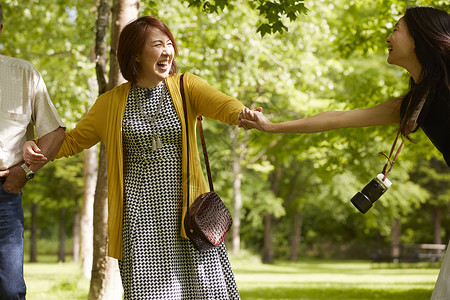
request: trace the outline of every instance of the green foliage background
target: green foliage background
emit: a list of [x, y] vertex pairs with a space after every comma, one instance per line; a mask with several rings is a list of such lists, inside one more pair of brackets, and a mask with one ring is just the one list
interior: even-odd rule
[[[407, 90], [408, 75], [399, 68], [386, 63], [386, 38], [407, 6], [429, 5], [449, 10], [447, 1], [340, 0], [298, 1], [279, 1], [281, 18], [273, 20], [267, 1], [190, 1], [141, 1], [141, 15], [147, 14], [159, 17], [171, 28], [180, 50], [177, 60], [180, 71], [196, 73], [219, 90], [239, 99], [248, 107], [262, 107], [272, 121], [283, 121], [312, 115], [327, 110], [343, 110], [370, 106], [403, 94]], [[388, 152], [396, 134], [396, 126], [381, 126], [376, 128], [344, 129], [317, 134], [279, 135], [257, 132], [239, 133], [239, 142], [245, 145], [236, 151], [245, 151], [242, 191], [244, 208], [241, 237], [243, 246], [257, 253], [262, 250], [263, 232], [262, 216], [273, 213], [275, 220], [274, 244], [277, 257], [287, 257], [294, 214], [300, 212], [303, 218], [301, 256], [334, 257], [369, 257], [371, 249], [389, 244], [392, 219], [401, 218], [403, 226], [402, 243], [427, 243], [433, 241], [430, 213], [438, 205], [443, 211], [443, 228], [449, 228], [448, 207], [450, 199], [449, 172], [440, 155], [422, 132], [414, 134], [415, 143], [407, 142], [391, 174], [394, 185], [367, 214], [361, 215], [348, 200], [382, 170], [385, 161], [379, 152]], [[28, 60], [42, 73], [50, 94], [68, 129], [73, 127], [96, 97], [95, 74], [93, 51], [96, 10], [94, 1], [55, 0], [3, 0], [4, 26], [0, 41], [0, 53]], [[56, 161], [41, 170], [37, 180], [28, 184], [23, 192], [26, 215], [32, 202], [39, 203], [40, 238], [55, 239], [56, 212], [63, 207], [68, 207], [66, 229], [70, 236], [73, 215], [82, 195], [82, 161], [80, 155], [72, 159]], [[218, 122], [206, 120], [205, 127], [216, 188], [230, 207], [232, 202], [231, 138], [233, 131]], [[450, 234], [449, 229], [442, 229], [442, 238], [447, 241]], [[293, 5], [298, 5], [296, 12], [286, 11]]]

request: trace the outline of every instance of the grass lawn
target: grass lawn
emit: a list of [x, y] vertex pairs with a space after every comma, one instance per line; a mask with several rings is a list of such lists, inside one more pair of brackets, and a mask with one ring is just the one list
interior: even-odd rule
[[439, 264], [377, 264], [364, 261], [341, 261], [307, 260], [296, 262], [277, 262], [270, 265], [239, 260], [233, 262], [233, 267], [242, 299], [270, 299], [335, 300], [373, 300], [377, 299], [384, 300], [411, 300], [430, 299], [439, 270]]
[[56, 255], [52, 256], [47, 256], [39, 255], [38, 257], [39, 263], [24, 263], [24, 271], [25, 281], [27, 285], [27, 300], [68, 300], [81, 299], [86, 300], [89, 289], [89, 280], [83, 278], [80, 265], [72, 262], [62, 263], [56, 263]]
[[[418, 300], [430, 298], [439, 270], [439, 265], [421, 264], [376, 264], [364, 261], [303, 260], [298, 262], [276, 262], [272, 264], [262, 264], [255, 256], [242, 257], [237, 258], [231, 257], [232, 266], [235, 273], [237, 284], [243, 300], [252, 299], [268, 299], [341, 300], [371, 300], [376, 299], [391, 300]], [[72, 262], [62, 263], [54, 263], [55, 257], [38, 256], [40, 263], [25, 263], [24, 273], [28, 289], [27, 300], [58, 300], [87, 299], [90, 282], [82, 277], [80, 266]]]

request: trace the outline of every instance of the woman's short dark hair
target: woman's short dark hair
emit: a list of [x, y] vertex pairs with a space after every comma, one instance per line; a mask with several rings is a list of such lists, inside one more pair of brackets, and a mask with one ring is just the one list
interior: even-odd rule
[[400, 125], [401, 132], [404, 133], [409, 120], [423, 97], [428, 95], [426, 104], [430, 104], [434, 99], [442, 97], [450, 88], [450, 15], [445, 11], [430, 7], [418, 7], [409, 7], [405, 12], [404, 19], [408, 30], [414, 41], [416, 56], [422, 67], [422, 74], [419, 82], [415, 82], [411, 76], [410, 82], [410, 89], [403, 99], [400, 111], [401, 118]]
[[[125, 79], [135, 84], [139, 80], [140, 74], [140, 68], [139, 64], [136, 60], [136, 58], [141, 52], [147, 41], [150, 31], [154, 28], [158, 29], [168, 36], [172, 43], [174, 48], [175, 54], [176, 56], [179, 52], [172, 34], [168, 27], [160, 20], [154, 17], [148, 16], [144, 16], [133, 21], [125, 26], [120, 35], [118, 44], [117, 57], [122, 74]], [[173, 74], [177, 72], [177, 67], [175, 61], [173, 61], [169, 74]]]

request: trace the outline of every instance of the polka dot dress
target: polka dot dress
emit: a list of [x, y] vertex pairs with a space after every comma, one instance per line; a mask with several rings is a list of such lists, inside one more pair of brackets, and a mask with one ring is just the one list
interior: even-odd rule
[[[171, 100], [169, 91], [163, 82], [155, 88], [145, 89], [133, 86], [127, 102], [123, 120], [123, 139], [125, 163], [124, 179], [125, 187], [123, 238], [123, 259], [119, 264], [125, 299], [141, 300], [152, 299], [240, 299], [231, 268], [224, 245], [201, 253], [196, 250], [187, 239], [182, 238], [179, 234], [181, 223], [182, 197], [181, 158], [182, 152], [181, 125]], [[159, 137], [162, 148], [155, 151], [152, 148]]]

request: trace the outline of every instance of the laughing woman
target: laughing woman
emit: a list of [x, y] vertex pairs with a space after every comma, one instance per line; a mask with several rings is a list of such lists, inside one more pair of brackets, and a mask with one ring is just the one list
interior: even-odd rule
[[[124, 290], [125, 299], [239, 299], [239, 295], [224, 245], [199, 253], [186, 238], [182, 220], [186, 207], [187, 192], [192, 200], [208, 190], [202, 171], [195, 136], [195, 121], [198, 114], [232, 125], [238, 125], [240, 114], [244, 107], [241, 102], [214, 89], [198, 77], [188, 73], [184, 74], [184, 88], [187, 102], [189, 145], [187, 145], [184, 111], [180, 91], [180, 74], [177, 74], [174, 58], [177, 53], [177, 47], [171, 32], [163, 22], [153, 17], [140, 17], [126, 26], [121, 33], [117, 53], [122, 74], [128, 82], [100, 96], [85, 117], [67, 134], [57, 157], [71, 156], [101, 141], [105, 141], [107, 157], [109, 209], [108, 229], [109, 237], [108, 245], [109, 255], [118, 259]], [[32, 163], [44, 158], [39, 155], [35, 143], [27, 142], [29, 156], [24, 155], [27, 162]], [[189, 192], [186, 187], [187, 178], [187, 147], [189, 147], [190, 167]]]
[[[394, 31], [387, 39], [389, 55], [387, 60], [389, 64], [397, 65], [407, 70], [410, 74], [410, 89], [405, 96], [387, 101], [374, 107], [345, 111], [330, 111], [302, 119], [277, 123], [272, 123], [261, 113], [252, 114], [247, 116], [244, 111], [241, 126], [247, 129], [254, 128], [265, 132], [280, 133], [311, 133], [343, 128], [373, 126], [386, 124], [399, 123], [399, 131], [405, 137], [411, 130], [415, 120], [442, 155], [450, 168], [450, 15], [445, 11], [429, 7], [412, 7], [407, 9], [405, 14], [397, 23]], [[450, 300], [450, 243], [432, 296], [433, 300]]]

